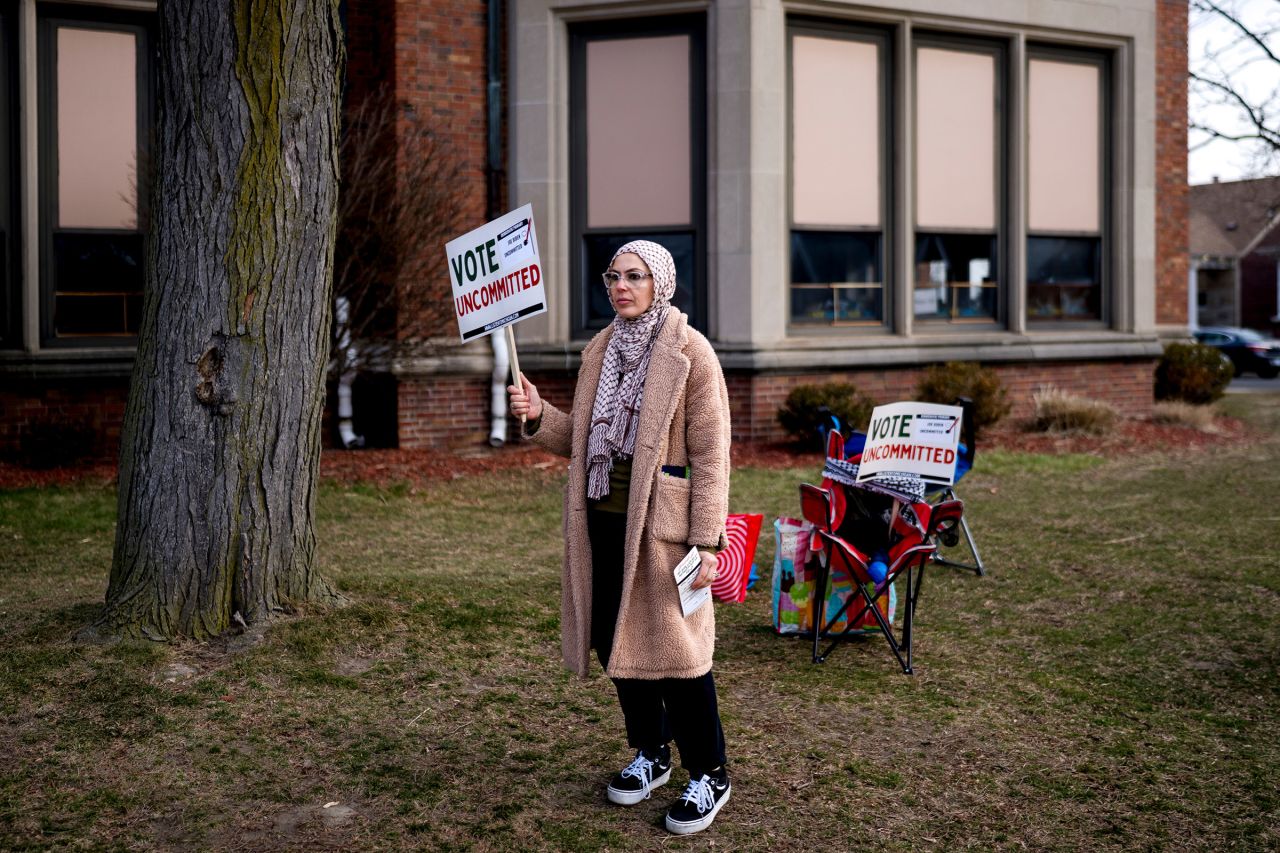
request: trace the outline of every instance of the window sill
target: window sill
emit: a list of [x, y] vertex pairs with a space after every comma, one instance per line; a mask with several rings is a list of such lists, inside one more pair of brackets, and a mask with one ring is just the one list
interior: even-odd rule
[[99, 378], [127, 378], [131, 375], [136, 351], [134, 347], [113, 347], [107, 348], [59, 349], [29, 353], [21, 351], [0, 351], [0, 376], [29, 380]]
[[[732, 370], [827, 370], [878, 367], [909, 367], [948, 361], [1013, 362], [1107, 360], [1128, 358], [1155, 359], [1162, 353], [1161, 339], [1155, 334], [1134, 334], [1102, 329], [1061, 328], [1017, 334], [1002, 330], [976, 331], [961, 335], [948, 331], [919, 330], [909, 338], [888, 333], [788, 338], [771, 346], [712, 341], [723, 367]], [[563, 344], [522, 344], [520, 351], [521, 368], [526, 372], [539, 371], [577, 370], [581, 351], [588, 341], [574, 341]]]

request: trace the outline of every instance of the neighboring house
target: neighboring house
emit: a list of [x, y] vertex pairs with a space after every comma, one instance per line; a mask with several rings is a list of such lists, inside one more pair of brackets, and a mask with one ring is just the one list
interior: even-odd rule
[[[1151, 372], [1163, 338], [1186, 332], [1186, 3], [1175, 0], [972, 0], [863, 0], [857, 3], [714, 0], [680, 4], [599, 0], [347, 0], [350, 104], [380, 86], [391, 90], [406, 110], [431, 117], [462, 158], [474, 203], [455, 230], [463, 234], [498, 209], [534, 204], [551, 310], [518, 326], [521, 365], [552, 400], [567, 405], [581, 347], [610, 317], [599, 275], [616, 245], [641, 235], [665, 242], [678, 260], [678, 304], [714, 342], [728, 377], [737, 439], [778, 438], [774, 413], [790, 388], [804, 381], [846, 380], [883, 400], [907, 398], [926, 365], [963, 358], [997, 367], [1022, 413], [1036, 387], [1049, 382], [1142, 414], [1151, 406]], [[126, 391], [141, 283], [141, 238], [129, 164], [151, 116], [151, 16], [135, 0], [67, 5], [21, 0], [0, 7], [0, 116], [3, 126], [5, 275], [0, 337], [0, 454], [36, 431], [67, 423], [93, 432], [100, 452], [113, 451]], [[437, 446], [482, 440], [487, 433], [489, 345], [482, 341], [396, 366], [393, 400], [400, 446]], [[439, 281], [397, 283], [449, 294], [442, 268]]]
[[1244, 181], [1218, 182], [1190, 187], [1189, 199], [1190, 299], [1193, 320], [1196, 326], [1240, 326], [1264, 332], [1280, 332], [1280, 176]]

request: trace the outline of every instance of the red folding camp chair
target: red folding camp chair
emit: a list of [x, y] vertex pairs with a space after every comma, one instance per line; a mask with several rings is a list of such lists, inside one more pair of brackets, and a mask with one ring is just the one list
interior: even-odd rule
[[[822, 487], [804, 484], [800, 488], [802, 515], [815, 526], [815, 548], [820, 564], [812, 600], [814, 633], [813, 662], [823, 663], [838, 643], [866, 623], [868, 614], [878, 626], [905, 673], [910, 674], [912, 628], [925, 566], [937, 551], [937, 539], [952, 535], [963, 518], [963, 503], [950, 499], [932, 505], [925, 499], [923, 487], [878, 482], [856, 483], [856, 469], [844, 460], [844, 439], [834, 430], [828, 434], [828, 456]], [[829, 584], [833, 575], [847, 576], [852, 592], [831, 618], [824, 616]], [[894, 632], [887, 605], [892, 586], [899, 577], [906, 577], [901, 634]], [[869, 570], [873, 555], [883, 555], [886, 575], [878, 580]], [[832, 629], [844, 616], [845, 628], [835, 634]], [[824, 639], [832, 641], [826, 652], [819, 652]]]

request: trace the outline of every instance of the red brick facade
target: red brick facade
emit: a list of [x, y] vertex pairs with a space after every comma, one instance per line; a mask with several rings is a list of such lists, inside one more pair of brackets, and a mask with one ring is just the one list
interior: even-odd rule
[[401, 448], [438, 447], [456, 448], [483, 444], [488, 437], [490, 402], [488, 382], [485, 377], [465, 376], [433, 376], [421, 378], [402, 378], [399, 384], [399, 440]]
[[[402, 113], [402, 134], [412, 125], [408, 116], [412, 114], [459, 160], [466, 201], [463, 215], [453, 229], [458, 234], [481, 225], [487, 218], [489, 183], [487, 177], [487, 3], [483, 0], [386, 0], [361, 3], [352, 1], [349, 19], [349, 77], [352, 81], [349, 102], [358, 102], [362, 86], [389, 86]], [[476, 443], [487, 435], [488, 390], [482, 376], [403, 376], [399, 386], [396, 416], [401, 447], [448, 446]], [[441, 246], [423, 246], [429, 260], [440, 255], [440, 265], [422, 280], [398, 282], [398, 288], [431, 288], [433, 298], [449, 299], [449, 288]], [[452, 327], [439, 329], [442, 336], [452, 336]]]
[[[1008, 392], [1013, 407], [1010, 418], [1025, 418], [1031, 414], [1033, 394], [1042, 387], [1051, 385], [1112, 404], [1123, 414], [1133, 416], [1149, 415], [1151, 409], [1154, 362], [1141, 359], [1112, 362], [1042, 362], [992, 365]], [[796, 385], [832, 382], [851, 383], [878, 403], [887, 403], [914, 398], [916, 386], [923, 373], [923, 368], [911, 368], [806, 374], [802, 375], [766, 374], [759, 375], [731, 374], [727, 376], [732, 414], [734, 440], [740, 441], [777, 441], [786, 437], [776, 419], [776, 412]]]
[[1156, 322], [1163, 325], [1185, 325], [1188, 321], [1188, 282], [1189, 270], [1187, 160], [1187, 53], [1188, 7], [1186, 0], [1159, 0], [1157, 7], [1156, 108]]
[[51, 441], [64, 442], [63, 459], [84, 454], [101, 460], [113, 458], [118, 454], [121, 430], [128, 391], [128, 379], [117, 379], [24, 381], [0, 392], [0, 458], [11, 458], [27, 464], [42, 464], [41, 456]]
[[[1108, 362], [1041, 362], [992, 365], [1007, 390], [1013, 406], [1010, 418], [1026, 418], [1032, 413], [1032, 395], [1043, 386], [1054, 386], [1113, 404], [1125, 416], [1146, 416], [1151, 411], [1154, 362], [1145, 358]], [[727, 373], [734, 441], [777, 441], [787, 438], [776, 421], [776, 413], [793, 387], [804, 383], [849, 382], [881, 404], [912, 398], [924, 368], [911, 368], [802, 374], [750, 374], [735, 372]], [[455, 376], [401, 382], [401, 447], [458, 447], [482, 443], [488, 434], [488, 378]], [[572, 406], [573, 376], [562, 372], [530, 374], [543, 398], [566, 411]], [[518, 433], [514, 421], [509, 422], [508, 435], [513, 437]]]

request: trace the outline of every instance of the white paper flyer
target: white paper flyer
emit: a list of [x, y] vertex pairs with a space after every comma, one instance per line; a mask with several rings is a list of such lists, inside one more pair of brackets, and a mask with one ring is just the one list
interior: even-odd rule
[[701, 559], [696, 546], [685, 556], [675, 568], [674, 575], [679, 590], [683, 614], [686, 618], [708, 602], [711, 597], [711, 590], [709, 585], [699, 589], [693, 589], [692, 584], [697, 579], [701, 565]]

